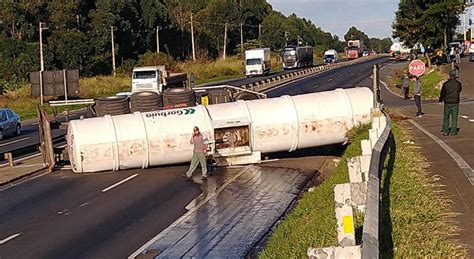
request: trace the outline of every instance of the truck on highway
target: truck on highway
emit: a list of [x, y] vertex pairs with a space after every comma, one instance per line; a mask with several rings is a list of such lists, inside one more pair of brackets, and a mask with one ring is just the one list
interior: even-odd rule
[[325, 63], [336, 63], [337, 61], [337, 51], [333, 49], [331, 49], [326, 51], [325, 50], [323, 58]]
[[288, 69], [299, 68], [313, 66], [313, 47], [309, 46], [297, 46], [289, 45], [284, 48], [282, 55], [283, 67], [285, 70]]
[[247, 77], [254, 76], [259, 76], [266, 75], [270, 74], [271, 69], [270, 50], [269, 48], [260, 48], [256, 49], [253, 49], [245, 51], [245, 69]]
[[187, 79], [186, 73], [172, 73], [166, 70], [164, 66], [148, 66], [146, 67], [137, 67], [133, 69], [132, 76], [132, 93], [140, 92], [145, 91], [151, 91], [161, 94], [166, 87], [180, 87], [184, 86]]
[[362, 56], [364, 51], [368, 50], [367, 49], [365, 46], [363, 41], [361, 40], [350, 40], [349, 39], [348, 44], [345, 50], [346, 57], [349, 59], [354, 59], [358, 58]]

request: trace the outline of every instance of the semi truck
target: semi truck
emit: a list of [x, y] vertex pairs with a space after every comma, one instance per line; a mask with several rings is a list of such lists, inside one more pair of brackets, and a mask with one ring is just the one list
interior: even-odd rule
[[284, 48], [282, 55], [283, 67], [285, 70], [288, 69], [299, 68], [313, 66], [313, 47], [309, 46], [295, 46], [289, 45]]
[[271, 70], [270, 48], [260, 48], [258, 49], [253, 49], [245, 51], [245, 69], [247, 77], [254, 76], [259, 76], [266, 75], [270, 74]]
[[145, 67], [137, 67], [133, 69], [132, 78], [132, 93], [147, 91], [152, 91], [160, 94], [163, 93], [164, 89], [168, 87], [183, 87], [187, 81], [187, 77], [186, 73], [172, 73], [166, 70], [164, 66], [149, 66]]
[[324, 52], [324, 62], [327, 63], [336, 63], [337, 61], [337, 51], [333, 49], [331, 49]]
[[347, 58], [350, 59], [355, 59], [360, 57], [364, 54], [362, 53], [367, 50], [362, 40], [349, 40], [345, 52]]

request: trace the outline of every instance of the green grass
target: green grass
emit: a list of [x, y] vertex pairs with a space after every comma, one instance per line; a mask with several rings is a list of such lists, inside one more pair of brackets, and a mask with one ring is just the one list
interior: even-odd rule
[[[381, 258], [402, 257], [467, 257], [467, 250], [447, 237], [456, 231], [451, 225], [453, 215], [450, 211], [448, 200], [439, 193], [440, 187], [427, 175], [423, 166], [423, 158], [414, 147], [403, 143], [409, 138], [401, 127], [394, 125], [393, 132], [395, 137], [396, 149], [395, 157], [387, 158], [382, 177], [381, 188], [383, 200], [380, 210], [381, 214], [381, 223], [380, 246]], [[357, 129], [352, 135], [350, 143], [343, 155], [341, 161], [332, 175], [312, 192], [305, 193], [296, 206], [277, 226], [273, 231], [265, 247], [259, 254], [259, 258], [305, 258], [308, 247], [320, 247], [337, 246], [337, 239], [333, 189], [335, 184], [348, 182], [347, 158], [361, 154], [360, 140], [368, 137], [368, 126]], [[355, 215], [356, 239], [360, 240], [361, 230], [363, 223], [363, 215]]]
[[[434, 68], [421, 77], [420, 79], [422, 83], [422, 98], [426, 100], [430, 100], [437, 99], [440, 93], [440, 83], [448, 78], [447, 74], [442, 71], [438, 68]], [[404, 69], [395, 72], [392, 76], [392, 81], [389, 85], [392, 91], [397, 92], [395, 93], [400, 93], [401, 89], [394, 86], [398, 85], [401, 86], [401, 76], [409, 70]], [[410, 80], [410, 96], [412, 95], [414, 87], [414, 82]]]
[[452, 226], [454, 214], [450, 210], [449, 201], [441, 191], [441, 187], [437, 184], [433, 178], [427, 175], [425, 159], [414, 145], [405, 144], [410, 138], [404, 130], [395, 124], [392, 128], [396, 141], [396, 154], [394, 166], [388, 165], [383, 172], [381, 186], [383, 200], [381, 210], [382, 232], [380, 236], [380, 244], [381, 258], [387, 258], [392, 256], [409, 258], [430, 257], [440, 258], [467, 257], [467, 250], [447, 237], [455, 233], [456, 228]]

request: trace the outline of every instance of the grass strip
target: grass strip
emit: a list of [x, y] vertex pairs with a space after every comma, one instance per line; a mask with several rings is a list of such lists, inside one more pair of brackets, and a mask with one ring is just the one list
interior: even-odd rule
[[[394, 159], [387, 158], [382, 174], [381, 189], [383, 199], [380, 207], [381, 219], [380, 248], [381, 258], [402, 257], [467, 257], [467, 250], [448, 237], [457, 231], [452, 224], [452, 218], [454, 214], [450, 212], [449, 201], [444, 197], [434, 179], [426, 174], [424, 159], [414, 146], [408, 144], [409, 136], [394, 122], [392, 129], [395, 138], [396, 150]], [[306, 257], [307, 247], [320, 247], [337, 246], [337, 239], [333, 189], [335, 184], [348, 182], [347, 158], [353, 157], [361, 154], [360, 140], [368, 138], [368, 126], [363, 126], [353, 131], [350, 138], [352, 143], [347, 147], [335, 172], [312, 192], [305, 193], [293, 210], [280, 222], [272, 232], [266, 246], [259, 254], [259, 258], [301, 258]], [[361, 230], [363, 223], [363, 215], [355, 215], [356, 238], [360, 240]]]

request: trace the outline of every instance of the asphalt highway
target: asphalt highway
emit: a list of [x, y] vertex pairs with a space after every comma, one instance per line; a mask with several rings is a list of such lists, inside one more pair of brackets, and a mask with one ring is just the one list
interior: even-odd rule
[[[187, 165], [181, 165], [138, 170], [88, 174], [74, 174], [68, 170], [46, 175], [0, 191], [0, 258], [123, 258], [127, 256], [186, 212], [185, 206], [201, 192], [198, 184], [182, 180], [181, 175], [187, 170]], [[372, 65], [378, 62], [384, 62], [388, 59], [382, 58], [355, 65], [339, 68], [292, 82], [267, 92], [270, 98], [286, 94], [292, 95], [329, 90], [340, 87], [355, 87], [370, 76]], [[5, 140], [9, 142], [34, 135], [36, 125], [30, 127], [24, 127], [24, 134], [19, 137]]]

